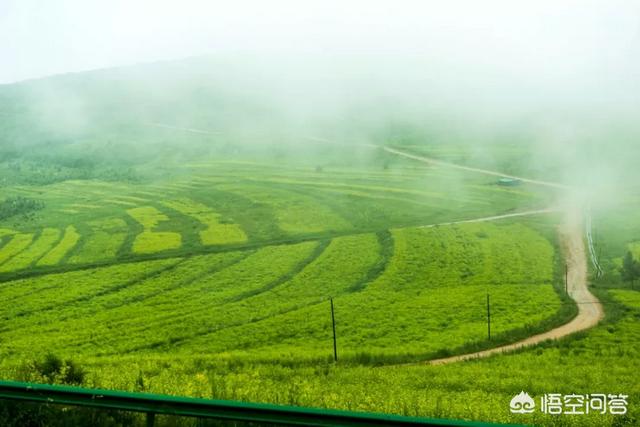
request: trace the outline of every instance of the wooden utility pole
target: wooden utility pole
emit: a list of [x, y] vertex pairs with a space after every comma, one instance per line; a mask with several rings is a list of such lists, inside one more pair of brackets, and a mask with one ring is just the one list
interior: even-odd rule
[[332, 323], [333, 335], [333, 344], [334, 356], [334, 360], [336, 363], [338, 359], [337, 352], [336, 327], [335, 322], [334, 307], [333, 300], [334, 299], [330, 298], [331, 312]]
[[491, 323], [490, 304], [490, 296], [491, 295], [487, 294], [487, 324], [488, 340], [491, 340]]

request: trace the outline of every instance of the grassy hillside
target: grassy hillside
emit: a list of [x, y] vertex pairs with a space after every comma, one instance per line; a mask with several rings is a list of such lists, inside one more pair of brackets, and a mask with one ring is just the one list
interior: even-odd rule
[[[606, 303], [606, 323], [574, 338], [484, 360], [439, 367], [424, 365], [429, 359], [479, 350], [518, 340], [569, 321], [578, 309], [564, 292], [564, 262], [557, 230], [563, 214], [555, 212], [483, 221], [488, 217], [557, 207], [567, 194], [535, 184], [499, 185], [497, 177], [412, 161], [381, 150], [381, 144], [458, 163], [549, 180], [563, 180], [562, 163], [537, 157], [525, 131], [519, 140], [478, 134], [485, 150], [471, 149], [473, 138], [437, 124], [427, 133], [423, 124], [370, 125], [374, 118], [348, 123], [359, 111], [349, 111], [339, 122], [310, 121], [278, 108], [281, 94], [227, 81], [239, 70], [196, 61], [64, 76], [0, 87], [0, 301], [0, 378], [185, 395], [467, 419], [571, 425], [633, 425], [638, 415], [635, 406], [627, 417], [525, 418], [507, 413], [510, 398], [523, 389], [538, 396], [544, 393], [626, 393], [638, 398], [635, 371], [638, 306], [637, 292], [620, 289], [620, 258], [639, 243], [634, 197], [619, 197], [615, 209], [593, 204], [598, 254], [607, 273], [593, 284]], [[339, 360], [334, 364], [330, 300], [334, 302]], [[66, 371], [49, 372], [42, 368], [45, 358], [65, 360]], [[491, 310], [491, 339], [487, 333], [487, 299]]]
[[176, 256], [272, 243], [324, 238], [361, 232], [379, 232], [395, 227], [436, 224], [543, 206], [550, 197], [532, 188], [509, 189], [496, 185], [493, 179], [453, 173], [444, 169], [416, 169], [403, 163], [387, 169], [328, 166], [319, 171], [307, 163], [283, 165], [279, 167], [263, 163], [232, 161], [203, 161], [184, 165], [171, 180], [147, 180], [135, 184], [94, 180], [70, 180], [47, 185], [9, 186], [3, 190], [7, 200], [17, 197], [37, 201], [42, 207], [26, 216], [16, 214], [2, 220], [3, 235], [0, 250], [0, 273], [7, 277], [25, 270], [42, 272], [143, 258]]
[[[423, 364], [381, 367], [328, 365], [292, 366], [285, 364], [254, 364], [216, 357], [196, 356], [190, 359], [167, 356], [147, 359], [129, 358], [124, 365], [121, 361], [106, 363], [101, 360], [94, 363], [96, 385], [133, 390], [136, 379], [142, 375], [145, 390], [229, 399], [403, 414], [480, 420], [531, 425], [552, 425], [571, 426], [636, 425], [640, 415], [634, 401], [640, 393], [636, 379], [634, 362], [639, 356], [639, 328], [640, 304], [637, 292], [617, 290], [611, 293], [607, 309], [611, 317], [606, 323], [586, 333], [564, 341], [547, 344], [515, 354], [445, 366], [427, 366]], [[538, 406], [540, 397], [546, 393], [608, 393], [628, 395], [629, 413], [625, 415], [603, 415], [595, 412], [588, 415], [511, 414], [508, 409], [511, 398], [523, 390], [534, 397]]]

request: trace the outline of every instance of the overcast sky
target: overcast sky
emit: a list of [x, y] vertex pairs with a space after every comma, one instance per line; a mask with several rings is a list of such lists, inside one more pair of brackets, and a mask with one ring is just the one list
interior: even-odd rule
[[80, 0], [0, 0], [0, 84], [54, 74], [205, 54], [242, 51], [319, 52], [365, 52], [383, 57], [389, 53], [418, 55], [453, 68], [472, 68], [481, 72], [507, 70], [570, 82], [576, 78], [613, 83], [623, 81], [625, 88], [638, 82], [640, 55], [640, 0], [510, 0], [384, 1], [366, 0], [279, 1], [119, 0], [102, 1]]

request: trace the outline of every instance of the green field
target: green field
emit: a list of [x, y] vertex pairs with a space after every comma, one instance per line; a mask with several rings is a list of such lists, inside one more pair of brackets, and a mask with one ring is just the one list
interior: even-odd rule
[[[39, 124], [19, 90], [0, 89], [0, 103], [15, 122], [0, 122], [0, 138], [17, 143], [0, 147], [0, 342], [0, 378], [182, 395], [449, 418], [549, 425], [637, 425], [640, 300], [637, 291], [621, 279], [620, 266], [627, 250], [640, 260], [637, 188], [630, 186], [614, 204], [593, 206], [594, 241], [604, 276], [590, 272], [591, 286], [605, 304], [605, 321], [595, 328], [553, 343], [545, 343], [510, 354], [441, 366], [427, 365], [428, 360], [482, 350], [517, 341], [569, 322], [578, 310], [564, 290], [564, 253], [558, 231], [562, 212], [527, 213], [560, 206], [563, 190], [522, 182], [512, 186], [499, 185], [498, 177], [395, 156], [374, 145], [313, 143], [294, 133], [191, 132], [149, 125], [151, 118], [132, 122], [126, 112], [155, 104], [152, 116], [207, 129], [218, 123], [194, 105], [181, 115], [122, 87], [103, 86], [97, 78], [84, 88], [105, 102], [90, 111], [102, 120], [88, 130], [48, 134]], [[531, 148], [514, 141], [495, 141], [483, 154], [467, 141], [433, 142], [419, 138], [399, 138], [371, 135], [372, 142], [464, 165], [482, 167], [544, 180], [562, 179], [556, 163], [530, 162]], [[628, 393], [629, 414], [619, 417], [594, 414], [581, 418], [510, 414], [509, 399], [524, 389], [536, 397], [546, 393]], [[79, 380], [41, 368], [47, 356], [80, 368]], [[334, 361], [330, 300], [334, 303], [339, 359]], [[491, 333], [488, 337], [487, 305], [490, 300]]]
[[[166, 183], [154, 181], [132, 184], [95, 181], [66, 181], [45, 186], [11, 187], [6, 189], [7, 196], [37, 197], [46, 205], [31, 221], [16, 223], [9, 218], [5, 227], [12, 232], [3, 238], [8, 241], [0, 248], [1, 273], [18, 273], [31, 267], [96, 264], [149, 256], [163, 256], [222, 250], [227, 247], [324, 238], [361, 232], [379, 232], [390, 228], [432, 224], [479, 217], [542, 205], [549, 196], [534, 189], [508, 189], [497, 186], [492, 179], [452, 173], [445, 169], [417, 170], [407, 165], [387, 173], [377, 170], [337, 168], [317, 173], [310, 167], [290, 165], [278, 170], [267, 164], [233, 161], [189, 164], [179, 178]], [[458, 185], [459, 181], [465, 193], [449, 195], [445, 186]]]
[[[95, 372], [92, 385], [113, 388], [120, 388], [250, 401], [272, 402], [281, 404], [337, 408], [360, 411], [375, 411], [409, 415], [428, 415], [436, 417], [543, 425], [589, 426], [618, 425], [637, 425], [638, 413], [630, 407], [630, 413], [624, 416], [592, 414], [581, 416], [531, 414], [515, 415], [509, 413], [508, 402], [523, 389], [537, 398], [546, 393], [580, 394], [584, 390], [628, 394], [630, 404], [640, 392], [634, 371], [640, 352], [640, 300], [637, 292], [618, 290], [611, 293], [610, 311], [616, 311], [615, 319], [577, 337], [510, 355], [446, 366], [392, 366], [372, 368], [366, 365], [307, 365], [240, 363], [233, 359], [204, 356], [183, 357], [159, 356], [142, 360], [136, 357], [129, 358], [127, 372], [122, 372], [122, 361], [106, 363], [102, 360], [89, 361]], [[144, 388], [133, 386], [142, 374]]]

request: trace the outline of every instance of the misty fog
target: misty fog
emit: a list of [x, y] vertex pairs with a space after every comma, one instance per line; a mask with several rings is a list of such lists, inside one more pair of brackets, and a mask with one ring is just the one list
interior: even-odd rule
[[[118, 143], [136, 145], [145, 126], [157, 124], [219, 132], [231, 140], [299, 146], [312, 143], [308, 137], [325, 138], [347, 146], [362, 143], [386, 144], [414, 140], [422, 144], [463, 144], [480, 163], [502, 166], [487, 145], [501, 144], [526, 146], [527, 162], [540, 172], [550, 165], [564, 182], [614, 187], [623, 177], [638, 156], [640, 96], [640, 5], [634, 1], [492, 2], [313, 2], [303, 5], [291, 1], [264, 2], [111, 2], [107, 4], [75, 1], [59, 2], [8, 1], [0, 6], [0, 37], [12, 41], [1, 45], [0, 96], [0, 116], [11, 136], [2, 143], [16, 145], [67, 140], [71, 137], [94, 135], [118, 129]], [[30, 80], [50, 74], [63, 74], [54, 77]], [[76, 72], [100, 68], [84, 74]]]
[[[65, 416], [100, 423], [92, 409], [73, 410], [60, 395], [28, 384], [59, 384], [122, 391], [172, 395], [475, 420], [558, 425], [632, 425], [638, 418], [637, 407], [625, 408], [638, 397], [640, 239], [640, 0], [350, 0], [274, 1], [140, 0], [0, 0], [0, 301], [0, 377], [19, 382], [13, 399], [47, 399], [46, 407], [6, 404], [8, 386], [1, 380], [0, 425], [43, 417], [64, 424]], [[127, 425], [125, 396], [102, 402], [82, 390], [89, 406], [108, 403], [114, 425]], [[564, 410], [586, 404], [586, 418], [562, 417], [546, 408], [564, 392]], [[131, 417], [152, 426], [154, 410], [170, 421], [169, 397]], [[236, 409], [277, 423], [276, 410], [263, 417], [243, 404]], [[539, 397], [543, 413], [527, 418], [535, 404]], [[192, 415], [208, 415], [200, 399]]]

